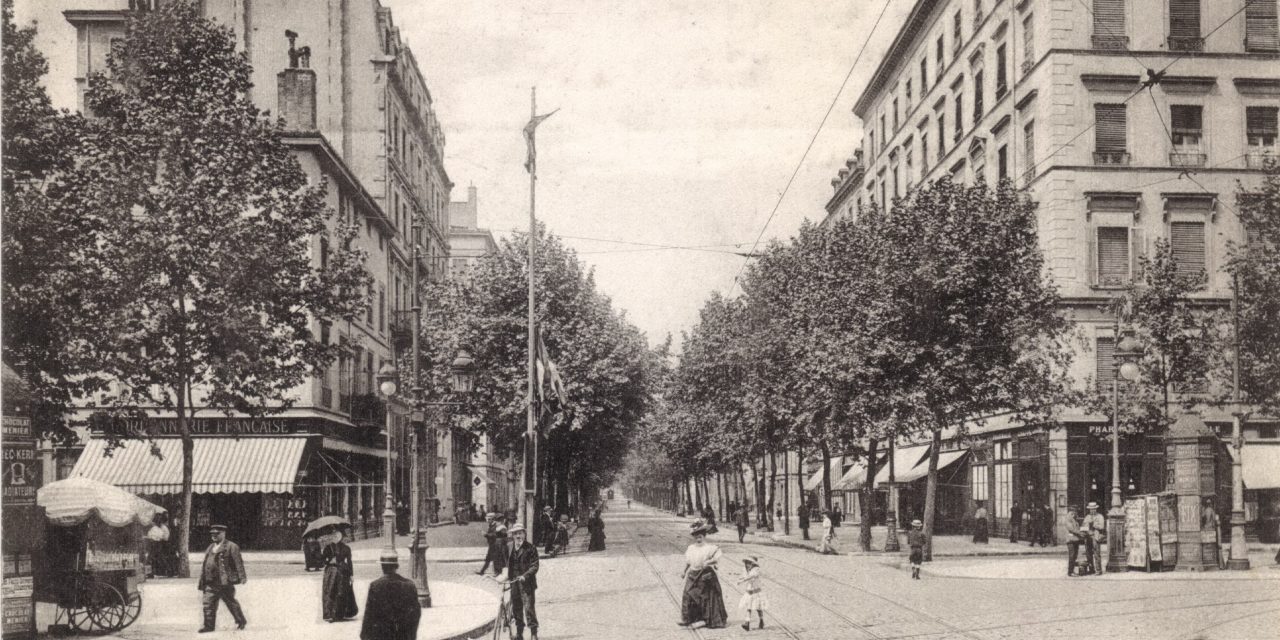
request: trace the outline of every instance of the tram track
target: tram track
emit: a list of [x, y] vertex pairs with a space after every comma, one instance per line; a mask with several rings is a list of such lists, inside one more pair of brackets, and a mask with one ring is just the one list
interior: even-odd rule
[[[634, 534], [633, 528], [633, 538], [636, 549], [639, 554], [648, 566], [650, 570], [678, 611], [681, 609], [681, 600], [676, 596], [651, 558], [644, 550], [639, 536]], [[694, 637], [705, 640], [706, 637], [700, 628], [690, 627], [685, 627]]]

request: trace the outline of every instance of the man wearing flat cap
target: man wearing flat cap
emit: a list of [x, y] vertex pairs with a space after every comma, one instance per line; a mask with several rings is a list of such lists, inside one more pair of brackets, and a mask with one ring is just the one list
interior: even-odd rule
[[398, 560], [394, 554], [380, 556], [380, 562], [384, 575], [370, 584], [366, 601], [360, 636], [361, 640], [413, 640], [416, 636], [421, 614], [421, 607], [417, 599], [417, 590], [414, 582], [397, 574]]
[[535, 608], [536, 604], [537, 574], [539, 566], [539, 558], [537, 549], [525, 540], [525, 527], [521, 524], [517, 523], [508, 530], [509, 544], [505, 554], [505, 563], [508, 573], [508, 581], [512, 583], [511, 594], [512, 614], [516, 623], [518, 640], [523, 638], [523, 630], [527, 623], [531, 633], [532, 640], [537, 640], [539, 625]]
[[219, 600], [224, 602], [234, 619], [238, 629], [244, 629], [247, 621], [235, 596], [235, 585], [244, 584], [247, 578], [239, 546], [226, 538], [227, 526], [216, 524], [210, 527], [212, 542], [205, 553], [198, 589], [202, 592], [203, 626], [197, 631], [204, 633], [214, 631]]

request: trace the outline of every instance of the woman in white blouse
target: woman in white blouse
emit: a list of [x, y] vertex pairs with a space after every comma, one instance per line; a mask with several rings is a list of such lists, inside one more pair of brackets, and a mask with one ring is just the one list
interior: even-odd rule
[[723, 600], [723, 595], [717, 574], [717, 566], [722, 554], [718, 546], [706, 543], [707, 530], [704, 526], [695, 528], [691, 533], [695, 541], [687, 548], [685, 555], [686, 565], [683, 575], [685, 582], [683, 592], [681, 618], [680, 626], [688, 626], [703, 620], [708, 628], [725, 628], [727, 615]]

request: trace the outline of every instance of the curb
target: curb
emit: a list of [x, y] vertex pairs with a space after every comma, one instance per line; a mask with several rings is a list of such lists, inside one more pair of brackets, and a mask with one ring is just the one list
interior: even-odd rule
[[489, 634], [493, 628], [495, 620], [489, 619], [476, 628], [446, 637], [437, 640], [473, 640]]

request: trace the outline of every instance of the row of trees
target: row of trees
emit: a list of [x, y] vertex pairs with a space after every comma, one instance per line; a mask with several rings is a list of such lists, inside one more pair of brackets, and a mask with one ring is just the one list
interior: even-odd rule
[[[598, 491], [613, 482], [631, 442], [631, 435], [649, 410], [656, 380], [660, 379], [668, 345], [651, 351], [642, 333], [597, 290], [593, 275], [560, 239], [539, 226], [536, 233], [536, 323], [548, 353], [563, 378], [565, 395], [553, 402], [548, 396], [540, 404], [538, 462], [541, 502], [560, 510], [592, 504]], [[431, 285], [426, 292], [431, 303], [424, 316], [424, 337], [428, 350], [425, 389], [444, 389], [453, 355], [461, 348], [473, 354], [477, 374], [475, 392], [460, 400], [466, 404], [450, 411], [457, 426], [487, 435], [499, 450], [520, 459], [526, 432], [526, 333], [528, 258], [528, 236], [518, 235], [501, 242], [498, 251], [482, 260], [461, 277]]]
[[[833, 217], [823, 225], [807, 224], [788, 242], [775, 242], [746, 270], [740, 298], [712, 295], [703, 308], [697, 325], [685, 335], [683, 354], [642, 437], [649, 447], [637, 450], [628, 469], [665, 471], [665, 477], [647, 481], [637, 473], [627, 480], [649, 490], [718, 473], [739, 478], [745, 465], [768, 459], [773, 472], [779, 452], [819, 453], [826, 470], [834, 453], [872, 459], [892, 440], [931, 443], [924, 518], [926, 534], [931, 538], [936, 510], [937, 468], [944, 430], [959, 437], [976, 418], [1005, 413], [1024, 423], [1052, 423], [1054, 412], [1066, 406], [1089, 407], [1110, 416], [1110, 392], [1070, 378], [1069, 367], [1081, 344], [1050, 280], [1037, 238], [1036, 206], [1007, 182], [966, 186], [945, 177], [895, 201], [890, 213], [866, 208], [855, 217]], [[1113, 309], [1146, 346], [1138, 364], [1142, 373], [1121, 414], [1129, 430], [1163, 429], [1176, 418], [1178, 405], [1224, 403], [1229, 396], [1229, 363], [1222, 357], [1226, 311], [1191, 295], [1204, 288], [1205, 274], [1179, 269], [1166, 242], [1158, 240], [1134, 282], [1116, 295]], [[1240, 214], [1256, 236], [1248, 250], [1235, 246], [1226, 267], [1239, 276], [1243, 373], [1241, 387], [1253, 405], [1276, 406], [1277, 337], [1277, 173], [1273, 166], [1262, 188], [1241, 196]], [[763, 521], [774, 508], [771, 477], [766, 495], [755, 496]], [[863, 500], [862, 546], [870, 545], [869, 499]], [[832, 476], [826, 472], [822, 493], [830, 510]], [[868, 465], [868, 493], [875, 465]]]

